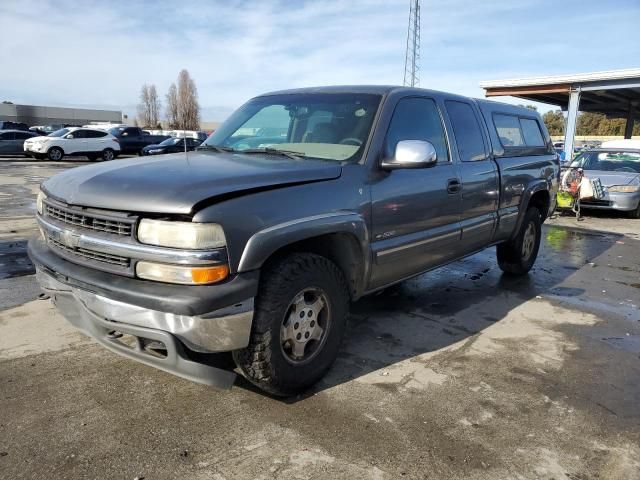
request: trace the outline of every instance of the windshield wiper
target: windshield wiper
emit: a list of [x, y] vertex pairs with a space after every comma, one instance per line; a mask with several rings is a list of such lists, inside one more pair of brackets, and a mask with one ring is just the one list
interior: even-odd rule
[[202, 144], [195, 149], [198, 150], [214, 150], [218, 152], [233, 152], [237, 151], [230, 147], [216, 145]]
[[281, 150], [271, 147], [267, 147], [263, 148], [259, 148], [242, 150], [237, 151], [237, 153], [248, 154], [261, 154], [276, 155], [285, 156], [292, 159], [299, 160], [306, 156], [298, 152], [285, 150]]

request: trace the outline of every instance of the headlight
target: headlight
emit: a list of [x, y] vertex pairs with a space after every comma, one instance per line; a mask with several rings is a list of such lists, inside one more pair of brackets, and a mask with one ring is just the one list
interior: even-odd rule
[[218, 282], [225, 279], [229, 273], [228, 265], [218, 265], [203, 267], [192, 267], [178, 266], [141, 261], [136, 264], [136, 273], [139, 278], [170, 283], [197, 285], [210, 284]]
[[612, 186], [607, 188], [608, 192], [627, 193], [632, 193], [640, 191], [640, 185], [615, 185], [617, 186]]
[[137, 230], [138, 240], [142, 243], [167, 247], [191, 249], [198, 249], [217, 248], [226, 246], [226, 241], [223, 229], [220, 225], [212, 223], [199, 223], [142, 219]]
[[41, 215], [43, 215], [44, 207], [44, 200], [46, 199], [46, 195], [41, 191], [40, 190], [37, 196], [36, 204], [37, 212]]

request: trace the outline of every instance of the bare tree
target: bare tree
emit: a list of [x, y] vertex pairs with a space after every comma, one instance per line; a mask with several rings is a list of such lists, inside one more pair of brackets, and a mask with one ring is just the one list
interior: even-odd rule
[[161, 107], [161, 103], [157, 93], [157, 90], [155, 84], [152, 84], [148, 89], [149, 115], [149, 126], [156, 128], [159, 123]]
[[166, 96], [166, 115], [169, 128], [174, 129], [179, 128], [179, 112], [178, 91], [175, 83], [172, 83]]
[[137, 113], [138, 123], [143, 126], [147, 126], [150, 119], [149, 89], [149, 85], [145, 84], [141, 88], [140, 97], [140, 101], [137, 107]]
[[141, 89], [140, 98], [140, 102], [137, 107], [138, 119], [138, 123], [144, 127], [151, 127], [155, 128], [158, 124], [159, 120], [161, 105], [157, 94], [157, 90], [154, 84], [150, 85], [144, 84]]
[[177, 90], [178, 102], [178, 128], [188, 130], [199, 130], [200, 116], [200, 109], [198, 101], [198, 96], [197, 89], [193, 80], [185, 68], [179, 73]]

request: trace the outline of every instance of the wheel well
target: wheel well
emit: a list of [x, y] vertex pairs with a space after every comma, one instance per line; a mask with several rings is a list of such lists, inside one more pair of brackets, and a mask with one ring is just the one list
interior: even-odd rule
[[325, 257], [334, 262], [342, 272], [349, 287], [351, 299], [359, 297], [364, 288], [364, 259], [361, 247], [356, 237], [348, 233], [332, 233], [306, 239], [290, 244], [279, 249], [275, 252], [265, 261], [265, 265], [293, 252], [301, 252], [314, 253]]
[[543, 222], [547, 217], [550, 204], [549, 192], [545, 190], [541, 190], [533, 194], [530, 200], [528, 205], [529, 207], [533, 206], [537, 207], [540, 212], [542, 217]]
[[54, 149], [57, 149], [60, 150], [64, 155], [64, 151], [62, 147], [58, 146], [54, 146], [56, 145], [52, 146], [46, 151], [48, 152]]

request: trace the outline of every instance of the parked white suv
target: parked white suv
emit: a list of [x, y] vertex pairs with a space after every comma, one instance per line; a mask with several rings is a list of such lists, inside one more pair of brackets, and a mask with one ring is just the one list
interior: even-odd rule
[[113, 160], [120, 152], [120, 145], [117, 139], [106, 131], [94, 128], [70, 127], [58, 130], [45, 137], [35, 137], [24, 142], [24, 150], [26, 154], [38, 159], [48, 158], [53, 161], [61, 160], [65, 155], [80, 156], [85, 156], [92, 160], [100, 159], [105, 160]]

